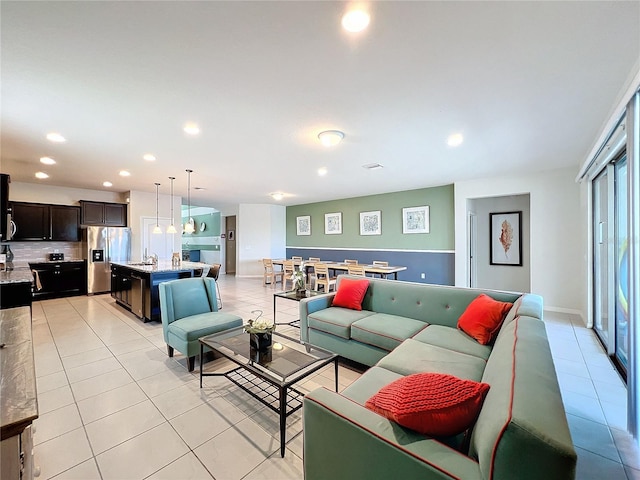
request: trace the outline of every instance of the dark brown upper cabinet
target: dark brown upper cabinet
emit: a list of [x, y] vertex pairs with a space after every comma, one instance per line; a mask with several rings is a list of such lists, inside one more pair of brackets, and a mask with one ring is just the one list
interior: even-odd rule
[[88, 201], [81, 200], [81, 225], [87, 225], [110, 226], [116, 226], [127, 227], [127, 205], [125, 204]]
[[21, 202], [12, 202], [12, 218], [16, 225], [16, 232], [11, 240], [18, 241], [70, 241], [75, 242], [80, 241], [80, 208], [76, 206], [55, 205]]

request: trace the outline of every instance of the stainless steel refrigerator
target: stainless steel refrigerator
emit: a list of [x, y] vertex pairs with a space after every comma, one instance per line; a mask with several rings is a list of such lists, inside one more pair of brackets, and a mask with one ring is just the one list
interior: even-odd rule
[[111, 262], [125, 262], [130, 261], [131, 251], [131, 229], [122, 227], [110, 227], [94, 226], [83, 229], [83, 256], [87, 261], [88, 283], [87, 281], [88, 294], [107, 292], [111, 290]]

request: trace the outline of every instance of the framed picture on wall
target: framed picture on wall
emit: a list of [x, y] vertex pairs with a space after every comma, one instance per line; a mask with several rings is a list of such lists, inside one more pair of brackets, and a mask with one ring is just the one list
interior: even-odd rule
[[419, 206], [417, 207], [408, 207], [402, 209], [403, 213], [402, 215], [403, 221], [403, 234], [429, 233], [429, 206]]
[[311, 225], [310, 216], [296, 216], [296, 222], [297, 234], [298, 236], [303, 235], [311, 235]]
[[325, 234], [329, 235], [330, 234], [342, 234], [342, 215], [340, 211], [335, 213], [329, 213], [325, 214]]
[[360, 212], [360, 235], [381, 235], [381, 211], [370, 211], [368, 212]]
[[513, 212], [502, 212], [490, 213], [490, 265], [522, 266], [522, 222], [521, 224], [522, 211], [515, 211]]

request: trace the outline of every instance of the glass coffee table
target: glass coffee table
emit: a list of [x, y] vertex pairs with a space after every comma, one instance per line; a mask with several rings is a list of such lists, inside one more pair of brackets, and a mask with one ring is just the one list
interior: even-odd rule
[[[276, 321], [276, 316], [277, 312], [276, 307], [276, 299], [281, 298], [299, 302], [304, 298], [312, 297], [323, 294], [325, 293], [312, 290], [307, 290], [308, 296], [301, 297], [296, 294], [295, 290], [291, 291], [277, 292], [273, 294], [273, 309], [274, 321]], [[300, 324], [299, 318], [291, 322], [279, 323], [276, 322], [276, 325], [287, 325], [299, 328]]]
[[273, 332], [273, 346], [265, 352], [250, 348], [249, 335], [243, 331], [243, 326], [228, 330], [200, 338], [200, 358], [203, 358], [205, 346], [217, 352], [239, 366], [223, 373], [204, 373], [202, 362], [200, 362], [200, 388], [202, 388], [202, 378], [206, 376], [223, 376], [232, 382], [278, 414], [280, 418], [280, 453], [284, 458], [286, 433], [286, 418], [302, 407], [304, 394], [292, 387], [293, 385], [334, 361], [335, 369], [335, 388], [338, 392], [338, 356], [331, 352], [309, 345], [300, 344], [300, 341], [277, 332]]

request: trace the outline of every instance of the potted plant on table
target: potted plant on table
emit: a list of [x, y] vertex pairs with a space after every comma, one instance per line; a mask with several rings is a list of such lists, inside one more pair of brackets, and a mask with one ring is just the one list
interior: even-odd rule
[[296, 294], [296, 297], [301, 298], [306, 297], [306, 281], [305, 266], [303, 261], [299, 267], [299, 270], [295, 270], [291, 277], [293, 284], [294, 290]]
[[264, 313], [260, 310], [255, 310], [250, 313], [257, 313], [258, 315], [256, 319], [249, 319], [247, 324], [244, 327], [244, 331], [250, 334], [250, 345], [257, 350], [264, 350], [270, 348], [272, 344], [272, 333], [276, 328], [276, 323], [260, 317]]

